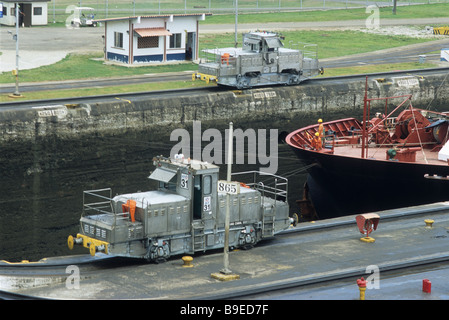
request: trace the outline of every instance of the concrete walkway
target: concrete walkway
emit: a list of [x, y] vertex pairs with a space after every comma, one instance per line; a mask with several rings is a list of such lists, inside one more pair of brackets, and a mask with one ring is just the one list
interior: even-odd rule
[[[65, 58], [70, 51], [52, 51], [50, 55], [47, 51], [33, 51], [23, 50], [19, 52], [19, 70], [23, 70], [36, 68], [42, 66], [53, 64]], [[16, 50], [2, 50], [2, 55], [0, 55], [0, 72], [9, 72], [16, 69]]]

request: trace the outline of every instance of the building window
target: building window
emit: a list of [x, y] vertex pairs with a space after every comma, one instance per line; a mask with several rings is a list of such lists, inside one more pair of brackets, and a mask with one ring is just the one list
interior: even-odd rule
[[175, 33], [177, 34], [172, 34], [170, 37], [170, 48], [181, 48], [181, 33]]
[[7, 11], [8, 11], [6, 6], [3, 6], [3, 16], [7, 16]]
[[138, 47], [139, 49], [144, 48], [158, 48], [159, 46], [159, 36], [152, 36], [150, 37], [139, 37], [138, 40]]
[[33, 9], [33, 13], [35, 16], [42, 15], [42, 7], [34, 7]]
[[123, 33], [119, 32], [114, 32], [114, 47], [121, 48], [123, 48]]

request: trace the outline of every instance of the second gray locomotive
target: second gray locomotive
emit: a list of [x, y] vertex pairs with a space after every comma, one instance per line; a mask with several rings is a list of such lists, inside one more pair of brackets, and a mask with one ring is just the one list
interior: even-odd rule
[[317, 46], [309, 44], [303, 44], [303, 50], [284, 48], [280, 35], [272, 32], [250, 32], [243, 34], [243, 43], [242, 48], [219, 48], [203, 51], [210, 57], [204, 62], [200, 62], [198, 72], [192, 75], [193, 80], [200, 79], [207, 82], [213, 81], [220, 85], [235, 87], [239, 89], [250, 88], [255, 86], [285, 84], [290, 85], [298, 84], [312, 77], [323, 73], [323, 69], [319, 67], [316, 50], [312, 50]]

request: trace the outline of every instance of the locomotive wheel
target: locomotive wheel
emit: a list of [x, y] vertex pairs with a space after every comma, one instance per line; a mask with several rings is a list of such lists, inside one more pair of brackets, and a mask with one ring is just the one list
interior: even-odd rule
[[68, 239], [67, 240], [68, 247], [71, 251], [73, 249], [74, 245], [74, 239], [72, 235], [69, 235]]
[[91, 256], [95, 256], [96, 250], [96, 248], [94, 244], [92, 242], [89, 246], [89, 251]]

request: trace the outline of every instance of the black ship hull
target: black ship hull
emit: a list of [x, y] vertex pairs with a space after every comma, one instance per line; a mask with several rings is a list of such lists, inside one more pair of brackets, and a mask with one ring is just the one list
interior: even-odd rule
[[449, 200], [449, 168], [448, 164], [436, 165], [428, 165], [420, 163], [414, 163], [356, 158], [316, 152], [291, 146], [297, 157], [306, 165], [314, 165], [309, 168], [307, 184], [308, 198], [312, 203], [316, 212], [316, 218], [322, 219], [384, 210], [431, 203]]

